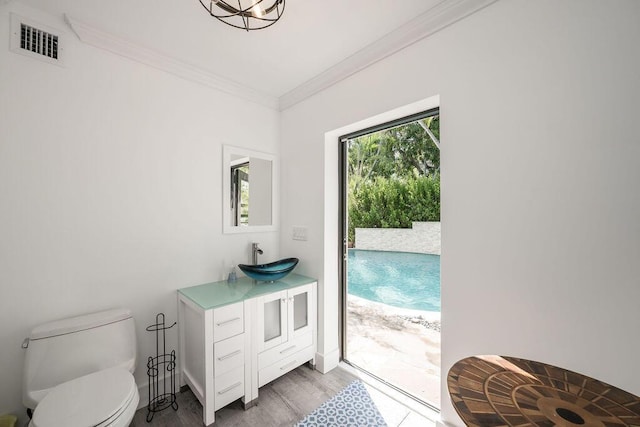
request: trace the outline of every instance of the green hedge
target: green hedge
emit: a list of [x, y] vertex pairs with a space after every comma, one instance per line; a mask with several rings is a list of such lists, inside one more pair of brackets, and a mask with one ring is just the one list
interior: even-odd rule
[[425, 176], [404, 180], [390, 179], [378, 177], [374, 180], [360, 185], [357, 190], [351, 190], [349, 200], [349, 241], [354, 243], [355, 235], [355, 228], [410, 228], [413, 221], [440, 221], [440, 185], [439, 176]]

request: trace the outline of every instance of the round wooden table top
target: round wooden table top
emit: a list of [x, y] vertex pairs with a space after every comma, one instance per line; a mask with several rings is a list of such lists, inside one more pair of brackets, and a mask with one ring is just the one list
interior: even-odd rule
[[562, 427], [585, 426], [603, 427], [624, 426], [640, 426], [640, 398], [634, 395], [592, 378], [544, 363], [504, 356], [486, 355], [465, 358], [456, 363], [449, 372], [447, 380], [451, 400], [458, 414], [468, 426], [494, 427], [503, 426], [558, 426]]

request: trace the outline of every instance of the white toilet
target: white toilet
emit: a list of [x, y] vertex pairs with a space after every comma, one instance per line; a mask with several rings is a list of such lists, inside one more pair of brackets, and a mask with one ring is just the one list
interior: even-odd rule
[[130, 311], [125, 309], [115, 309], [51, 322], [35, 327], [25, 342], [26, 352], [23, 380], [23, 404], [34, 411], [29, 427], [107, 427], [125, 427], [131, 423], [139, 401], [139, 393], [132, 373], [136, 364], [136, 337], [133, 317]]

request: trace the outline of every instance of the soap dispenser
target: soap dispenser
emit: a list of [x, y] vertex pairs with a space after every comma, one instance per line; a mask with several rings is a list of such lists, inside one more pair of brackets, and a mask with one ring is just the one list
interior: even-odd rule
[[235, 266], [233, 266], [228, 276], [227, 282], [230, 283], [235, 283], [237, 280], [237, 278]]

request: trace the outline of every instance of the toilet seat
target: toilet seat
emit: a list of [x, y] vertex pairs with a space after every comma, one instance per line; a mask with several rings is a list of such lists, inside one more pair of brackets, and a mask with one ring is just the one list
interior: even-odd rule
[[139, 399], [138, 391], [132, 374], [124, 368], [110, 368], [87, 375], [61, 384], [51, 390], [36, 407], [29, 427], [57, 427], [61, 426], [70, 427], [117, 427], [129, 425], [137, 407]]

